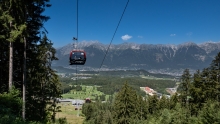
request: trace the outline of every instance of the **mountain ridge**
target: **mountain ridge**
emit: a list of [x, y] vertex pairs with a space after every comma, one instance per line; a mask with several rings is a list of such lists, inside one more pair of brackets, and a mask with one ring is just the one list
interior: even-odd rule
[[[164, 48], [169, 47], [173, 49], [174, 50], [178, 49], [182, 47], [197, 46], [201, 47], [202, 48], [208, 52], [206, 53], [210, 53], [210, 49], [211, 51], [213, 47], [220, 49], [220, 42], [206, 42], [198, 44], [197, 44], [193, 42], [185, 42], [181, 44], [176, 45], [174, 44], [141, 44], [130, 42], [123, 42], [125, 43], [117, 44], [111, 44], [110, 49], [127, 49], [129, 48], [134, 49], [138, 49], [146, 47], [151, 48]], [[80, 49], [84, 49], [86, 47], [93, 46], [100, 49], [105, 50], [110, 46], [97, 41], [81, 41], [83, 42], [78, 42], [77, 48]], [[72, 49], [76, 48], [74, 47], [74, 43], [70, 43], [62, 47], [56, 48], [58, 50], [65, 48], [66, 49], [67, 47]], [[209, 46], [208, 48], [206, 47]]]
[[[197, 44], [192, 42], [186, 42], [182, 44], [177, 45], [169, 44], [139, 44], [135, 43], [125, 42], [121, 44], [112, 44], [111, 46], [103, 44], [97, 41], [88, 42], [84, 41], [78, 43], [77, 49], [82, 49], [86, 51], [87, 55], [87, 63], [83, 66], [79, 66], [79, 68], [98, 68], [102, 65], [102, 68], [111, 69], [143, 69], [147, 70], [151, 69], [156, 70], [162, 69], [175, 70], [187, 68], [196, 70], [201, 69], [208, 67], [211, 62], [220, 50], [220, 42], [206, 42], [201, 44]], [[68, 60], [69, 62], [69, 55], [70, 51], [74, 48], [73, 44], [69, 44], [57, 49], [56, 57], [60, 60], [53, 62], [53, 66], [61, 66], [68, 67], [69, 65]], [[105, 56], [108, 46], [109, 48], [108, 54]], [[104, 56], [105, 60], [103, 62]]]

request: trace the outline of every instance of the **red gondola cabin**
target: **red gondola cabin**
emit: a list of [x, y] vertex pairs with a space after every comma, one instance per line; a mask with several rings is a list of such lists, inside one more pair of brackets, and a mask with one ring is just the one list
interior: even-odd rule
[[71, 65], [84, 65], [86, 61], [86, 55], [85, 51], [81, 50], [74, 50], [70, 52], [70, 58], [69, 56], [70, 64]]

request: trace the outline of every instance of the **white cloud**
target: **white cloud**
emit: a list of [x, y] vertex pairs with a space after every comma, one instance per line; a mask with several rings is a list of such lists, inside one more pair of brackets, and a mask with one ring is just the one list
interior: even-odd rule
[[124, 40], [128, 40], [132, 38], [132, 36], [130, 36], [126, 34], [127, 35], [125, 35], [121, 37], [123, 41]]
[[185, 35], [190, 36], [194, 33], [190, 32], [189, 32]]
[[138, 38], [143, 38], [143, 36], [138, 36]]
[[170, 36], [176, 36], [176, 34], [170, 34]]

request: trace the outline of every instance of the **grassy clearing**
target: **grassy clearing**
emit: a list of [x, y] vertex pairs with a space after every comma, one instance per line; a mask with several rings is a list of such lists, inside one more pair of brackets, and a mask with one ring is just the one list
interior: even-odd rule
[[[77, 111], [79, 110], [75, 110], [75, 106], [72, 105], [71, 102], [66, 102], [64, 103], [60, 103], [57, 105], [62, 107], [61, 108], [60, 110], [63, 112], [57, 112], [56, 117], [56, 119], [61, 118], [66, 118], [68, 123], [71, 124], [83, 124], [84, 117], [80, 116], [81, 114], [81, 110]], [[79, 111], [79, 115], [78, 113]]]
[[82, 87], [82, 91], [78, 91], [72, 90], [68, 93], [62, 95], [63, 98], [79, 99], [84, 99], [86, 98], [95, 99], [96, 96], [100, 96], [104, 94], [103, 93], [99, 91], [96, 90], [98, 89], [94, 86], [89, 86], [81, 85]]

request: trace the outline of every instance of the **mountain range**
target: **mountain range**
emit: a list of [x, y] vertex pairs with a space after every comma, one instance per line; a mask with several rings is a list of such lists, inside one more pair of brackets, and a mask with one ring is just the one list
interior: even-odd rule
[[[181, 44], [177, 45], [165, 44], [139, 44], [127, 42], [120, 44], [115, 45], [113, 44], [109, 46], [96, 41], [86, 42], [88, 41], [82, 41], [77, 44], [77, 49], [82, 49], [86, 51], [87, 60], [85, 65], [83, 65], [77, 67], [85, 70], [92, 69], [109, 69], [113, 70], [126, 69], [130, 69], [130, 70], [134, 69], [155, 70], [171, 70], [169, 71], [175, 70], [186, 69], [186, 68], [194, 70], [202, 69], [209, 66], [211, 62], [220, 50], [220, 42], [206, 42], [201, 44], [197, 44], [192, 42], [188, 42]], [[76, 66], [69, 66], [69, 55], [70, 51], [74, 49], [74, 44], [68, 44], [64, 46], [56, 49], [57, 51], [56, 55], [59, 60], [53, 62], [52, 65], [55, 66], [60, 66], [72, 68]]]

